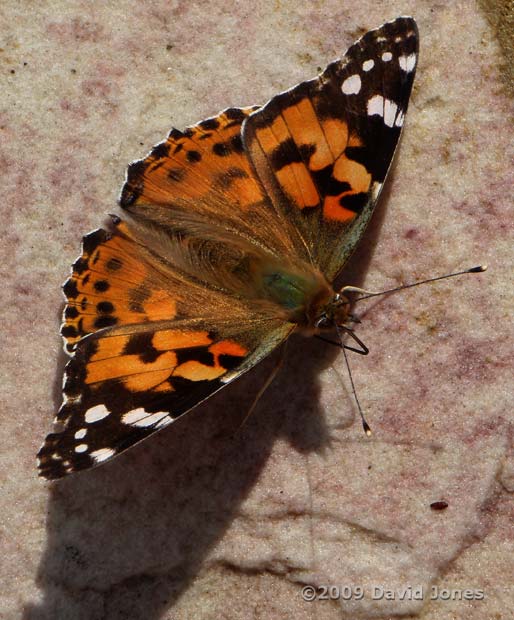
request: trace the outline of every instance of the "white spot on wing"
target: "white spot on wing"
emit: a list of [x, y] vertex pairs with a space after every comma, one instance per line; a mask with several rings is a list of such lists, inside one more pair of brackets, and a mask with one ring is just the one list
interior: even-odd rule
[[86, 452], [88, 449], [88, 445], [83, 443], [82, 444], [78, 444], [74, 449], [75, 452], [80, 453]]
[[404, 118], [404, 114], [402, 110], [400, 110], [396, 118], [395, 122], [395, 126], [399, 127], [403, 126]]
[[[380, 95], [375, 95], [368, 100], [367, 105], [367, 112], [369, 116], [378, 115], [383, 117], [385, 125], [392, 127], [395, 125], [395, 121], [397, 121], [397, 114], [398, 108], [397, 104], [389, 99], [384, 98]], [[403, 122], [403, 115], [401, 111], [399, 112], [402, 116], [401, 122]]]
[[103, 419], [108, 416], [110, 412], [104, 404], [100, 404], [93, 407], [87, 410], [84, 417], [87, 423], [93, 423]]
[[389, 62], [392, 58], [393, 56], [391, 52], [384, 52], [382, 55], [382, 61], [387, 62]]
[[148, 416], [147, 412], [143, 408], [139, 408], [133, 410], [126, 413], [122, 416], [122, 422], [125, 424], [133, 425]]
[[144, 408], [139, 408], [128, 412], [122, 416], [122, 422], [127, 425], [139, 427], [146, 427], [155, 425], [156, 427], [160, 427], [172, 421], [172, 418], [165, 412], [156, 412], [151, 414], [145, 411]]
[[342, 92], [347, 95], [356, 94], [360, 93], [361, 85], [361, 80], [359, 74], [355, 74], [350, 76], [343, 81], [342, 86]]
[[83, 428], [76, 431], [74, 435], [75, 439], [82, 439], [86, 436], [87, 432], [87, 429]]
[[388, 99], [384, 99], [384, 122], [388, 127], [393, 127], [396, 119], [396, 115], [398, 108], [396, 103]]
[[407, 73], [412, 72], [416, 65], [416, 54], [412, 52], [409, 56], [403, 55], [399, 57], [399, 65], [402, 70]]
[[115, 450], [108, 448], [102, 448], [97, 450], [90, 453], [90, 455], [94, 460], [97, 463], [101, 462], [106, 460], [115, 454]]
[[373, 59], [369, 59], [365, 61], [364, 61], [362, 65], [362, 69], [367, 72], [368, 71], [369, 71], [374, 67], [374, 63], [375, 64]]
[[367, 105], [367, 112], [368, 116], [378, 115], [383, 117], [384, 107], [384, 98], [380, 95], [375, 95], [368, 100]]
[[374, 182], [372, 185], [371, 191], [372, 199], [373, 200], [375, 201], [377, 199], [380, 192], [383, 184], [378, 182]]
[[155, 426], [158, 428], [165, 426], [173, 421], [173, 419], [171, 416], [167, 415], [159, 421]]

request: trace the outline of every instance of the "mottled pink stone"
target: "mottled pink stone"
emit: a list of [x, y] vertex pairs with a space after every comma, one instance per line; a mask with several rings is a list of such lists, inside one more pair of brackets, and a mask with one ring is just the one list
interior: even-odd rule
[[[341, 353], [321, 342], [298, 339], [289, 347], [289, 362], [241, 432], [234, 434], [257, 386], [266, 378], [271, 360], [157, 436], [106, 466], [50, 486], [36, 478], [35, 454], [60, 403], [60, 383], [64, 361], [58, 331], [62, 300], [59, 290], [79, 249], [80, 237], [113, 211], [126, 165], [164, 137], [173, 124], [180, 128], [229, 106], [261, 103], [277, 92], [313, 75], [364, 32], [397, 15], [389, 2], [200, 2], [166, 1], [99, 3], [21, 3], [5, 0], [0, 50], [0, 168], [2, 172], [2, 348], [0, 617], [30, 620], [246, 618], [386, 618], [409, 613], [426, 620], [507, 618], [514, 608], [512, 328], [512, 102], [507, 99], [499, 75], [503, 59], [493, 33], [475, 3], [408, 2], [421, 33], [421, 56], [401, 149], [371, 229], [349, 268], [345, 282], [377, 290], [486, 262], [488, 272], [417, 289], [362, 305], [358, 334], [372, 350], [368, 358], [351, 357], [355, 382], [374, 436], [365, 438], [357, 418]], [[300, 595], [304, 584], [390, 589], [421, 588], [429, 599], [432, 587], [485, 592], [485, 600], [389, 600], [371, 597], [305, 602]], [[431, 502], [447, 501], [447, 509], [434, 512]]]

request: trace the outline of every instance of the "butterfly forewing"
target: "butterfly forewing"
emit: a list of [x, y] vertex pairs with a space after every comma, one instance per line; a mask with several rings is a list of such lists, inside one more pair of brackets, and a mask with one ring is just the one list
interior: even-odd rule
[[243, 140], [262, 183], [277, 209], [282, 210], [300, 232], [310, 256], [329, 281], [333, 280], [355, 246], [369, 220], [393, 157], [403, 124], [417, 63], [418, 38], [416, 24], [411, 18], [399, 18], [376, 30], [370, 31], [350, 48], [344, 58], [329, 65], [319, 78], [301, 84], [275, 97], [246, 120], [243, 127]]

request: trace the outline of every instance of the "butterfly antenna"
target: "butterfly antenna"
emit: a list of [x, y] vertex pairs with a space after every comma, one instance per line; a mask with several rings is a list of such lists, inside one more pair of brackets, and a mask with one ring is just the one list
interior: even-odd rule
[[427, 279], [410, 284], [404, 285], [383, 291], [379, 292], [373, 292], [364, 290], [357, 287], [349, 286], [344, 287], [341, 291], [343, 295], [347, 292], [352, 292], [363, 293], [364, 295], [352, 301], [354, 303], [377, 296], [384, 295], [414, 287], [424, 284], [470, 273], [481, 273], [487, 270], [487, 265], [481, 265], [469, 269], [432, 278]]
[[344, 357], [350, 380], [353, 395], [361, 418], [362, 424], [365, 434], [369, 437], [372, 433], [371, 429], [365, 418], [357, 395], [353, 378], [346, 350], [346, 348], [343, 343], [343, 335], [340, 326], [336, 324], [336, 330], [339, 338], [341, 342], [341, 347], [343, 351]]

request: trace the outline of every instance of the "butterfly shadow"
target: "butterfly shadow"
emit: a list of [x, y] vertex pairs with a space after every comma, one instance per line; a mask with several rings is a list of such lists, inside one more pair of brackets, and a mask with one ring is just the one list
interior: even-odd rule
[[[278, 361], [276, 354], [166, 429], [102, 467], [72, 476], [50, 486], [47, 522], [47, 545], [39, 566], [37, 580], [43, 594], [41, 603], [25, 605], [23, 620], [45, 620], [51, 618], [91, 618], [96, 617], [156, 620], [178, 601], [198, 574], [215, 559], [217, 545], [237, 518], [243, 503], [258, 484], [276, 438], [287, 439], [293, 449], [305, 454], [326, 449], [331, 441], [320, 403], [320, 373], [329, 368], [340, 354], [339, 349], [315, 339], [291, 337], [283, 369], [261, 399], [249, 420], [240, 428], [258, 387], [264, 383]], [[384, 214], [384, 204], [345, 270], [345, 282], [359, 287], [367, 270]], [[353, 406], [348, 396], [341, 393], [341, 410]]]

